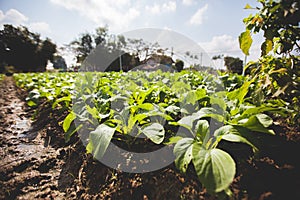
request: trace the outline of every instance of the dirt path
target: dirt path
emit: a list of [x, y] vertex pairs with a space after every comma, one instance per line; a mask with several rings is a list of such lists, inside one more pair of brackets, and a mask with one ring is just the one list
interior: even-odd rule
[[20, 90], [16, 88], [12, 77], [5, 77], [0, 86], [0, 121], [1, 125], [0, 132], [0, 157], [1, 161], [0, 166], [0, 199], [15, 199], [50, 198], [61, 197], [65, 195], [57, 190], [59, 177], [61, 169], [61, 163], [56, 159], [59, 154], [59, 150], [55, 149], [47, 144], [47, 140], [42, 137], [44, 133], [38, 132], [43, 130], [31, 123], [26, 105], [22, 99], [20, 99], [22, 95]]

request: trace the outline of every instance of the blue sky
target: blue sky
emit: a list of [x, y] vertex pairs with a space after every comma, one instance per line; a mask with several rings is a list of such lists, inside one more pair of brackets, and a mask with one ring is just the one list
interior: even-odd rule
[[[28, 0], [0, 0], [0, 25], [7, 23], [27, 26], [31, 31], [41, 33], [42, 38], [49, 37], [60, 46], [69, 43], [77, 37], [81, 33], [88, 32], [92, 32], [98, 27], [108, 25], [110, 33], [117, 34], [142, 28], [156, 28], [172, 30], [182, 34], [197, 42], [207, 53], [210, 57], [214, 55], [220, 54], [243, 57], [238, 44], [238, 36], [245, 28], [242, 20], [255, 10], [247, 10], [243, 9], [247, 3], [254, 7], [261, 5], [255, 0], [180, 0], [117, 0]], [[248, 59], [256, 59], [259, 55], [259, 45], [261, 41], [261, 35], [254, 36], [254, 42]]]

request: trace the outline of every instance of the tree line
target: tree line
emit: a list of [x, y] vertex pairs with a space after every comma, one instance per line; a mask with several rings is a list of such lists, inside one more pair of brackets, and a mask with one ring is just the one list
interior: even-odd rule
[[[258, 0], [262, 4], [262, 8], [254, 8], [247, 4], [245, 9], [256, 9], [258, 13], [245, 18], [246, 31], [241, 34], [239, 38], [240, 46], [245, 55], [249, 55], [249, 50], [252, 43], [251, 35], [256, 33], [262, 30], [265, 40], [261, 46], [261, 50], [262, 56], [267, 56], [271, 53], [281, 55], [292, 58], [293, 64], [298, 63], [298, 57], [294, 56], [299, 54], [299, 50], [300, 30], [299, 26], [300, 16], [299, 2], [294, 0], [279, 1], [263, 0]], [[173, 65], [175, 69], [179, 71], [183, 69], [184, 64], [182, 60], [173, 60], [171, 55], [166, 55], [166, 49], [161, 48], [158, 43], [148, 43], [140, 39], [132, 39], [119, 35], [109, 34], [108, 27], [100, 27], [95, 30], [95, 33], [84, 33], [67, 45], [75, 53], [78, 66], [98, 47], [109, 57], [115, 58], [107, 65], [106, 71], [127, 71], [141, 64], [149, 59], [153, 59], [157, 62], [168, 66]], [[26, 72], [41, 72], [46, 70], [46, 66], [49, 61], [53, 63], [54, 68], [60, 68], [65, 70], [67, 67], [65, 61], [62, 56], [58, 54], [57, 47], [49, 38], [41, 39], [40, 34], [31, 32], [26, 26], [15, 27], [7, 23], [0, 32], [0, 74], [6, 70], [6, 66], [13, 66], [15, 71]], [[224, 59], [228, 71], [230, 72], [242, 74], [245, 69], [243, 69], [243, 62], [238, 58], [218, 56], [213, 57], [212, 59]], [[249, 72], [251, 67], [247, 67]]]
[[5, 24], [3, 30], [0, 30], [0, 72], [4, 72], [6, 66], [13, 66], [16, 71], [27, 72], [41, 72], [46, 70], [46, 67], [48, 60], [53, 62], [54, 54], [56, 51], [56, 45], [48, 38], [44, 39], [46, 40], [41, 39], [40, 35], [35, 33], [30, 32], [27, 27], [23, 26], [19, 27], [14, 27], [13, 25]]

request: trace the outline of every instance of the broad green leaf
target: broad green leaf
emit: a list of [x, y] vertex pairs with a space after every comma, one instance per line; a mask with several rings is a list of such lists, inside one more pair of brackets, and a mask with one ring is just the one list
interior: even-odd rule
[[272, 118], [265, 114], [257, 114], [256, 117], [259, 121], [264, 127], [268, 127], [272, 125], [273, 123], [273, 122]]
[[145, 103], [138, 105], [137, 108], [146, 110], [150, 111], [148, 110], [153, 110], [154, 108], [153, 104], [149, 103]]
[[180, 111], [180, 107], [172, 105], [168, 106], [166, 109], [165, 107], [165, 111], [175, 114], [179, 113]]
[[193, 122], [194, 124], [195, 120], [207, 117], [210, 117], [215, 119], [221, 122], [222, 122], [224, 118], [225, 117], [221, 115], [217, 113], [217, 112], [214, 108], [208, 107], [202, 107], [198, 112], [194, 113], [191, 115], [186, 116], [181, 119], [177, 122], [177, 124], [186, 128], [192, 131], [193, 127]]
[[146, 116], [150, 117], [159, 116], [163, 118], [168, 121], [174, 120], [173, 119], [170, 115], [160, 112], [153, 111], [155, 112], [150, 112], [146, 113]]
[[192, 159], [193, 140], [192, 138], [183, 138], [176, 143], [173, 150], [176, 158], [175, 163], [176, 167], [184, 173], [185, 173], [188, 167], [188, 166]]
[[206, 90], [204, 89], [199, 89], [195, 90], [192, 90], [187, 93], [185, 97], [185, 102], [194, 105], [197, 101], [206, 96]]
[[216, 148], [208, 150], [203, 149], [200, 144], [196, 145], [194, 143], [193, 148], [193, 163], [197, 174], [202, 184], [206, 187], [209, 192], [216, 193], [220, 192], [227, 189], [233, 181], [236, 171], [236, 167], [234, 161], [230, 155], [224, 151]]
[[224, 96], [223, 98], [219, 97], [212, 97], [214, 96], [210, 97], [210, 100], [211, 104], [215, 104], [218, 105], [224, 112], [226, 109], [226, 104], [224, 100]]
[[198, 100], [206, 96], [207, 93], [206, 89], [200, 88], [198, 88], [195, 92], [197, 97], [197, 101]]
[[262, 55], [267, 55], [273, 48], [273, 41], [271, 40], [267, 40], [269, 39], [265, 40], [261, 46]]
[[182, 82], [176, 82], [172, 85], [171, 90], [175, 92], [175, 93], [179, 93], [180, 94], [186, 92], [184, 91], [189, 91], [191, 90], [191, 86], [189, 84]]
[[92, 152], [94, 157], [97, 159], [101, 159], [105, 153], [113, 136], [116, 129], [117, 128], [113, 128], [105, 124], [100, 124], [94, 131], [90, 132], [89, 139], [89, 143], [87, 147], [87, 151]]
[[196, 124], [195, 130], [196, 136], [198, 136], [200, 138], [201, 142], [203, 142], [204, 146], [206, 144], [208, 140], [210, 135], [209, 124], [207, 120], [198, 120]]
[[274, 112], [282, 114], [283, 109], [278, 107], [271, 107], [263, 105], [258, 107], [252, 106], [254, 107], [249, 108], [243, 112], [240, 116], [233, 120], [234, 121], [236, 122], [237, 121], [248, 117], [254, 115], [262, 113], [267, 111], [272, 112]]
[[226, 125], [224, 126], [223, 126], [219, 128], [214, 132], [214, 136], [216, 137], [231, 133], [232, 134], [239, 134], [238, 131], [239, 130], [237, 130], [231, 125]]
[[251, 35], [250, 31], [248, 30], [246, 30], [246, 31], [240, 34], [239, 39], [240, 48], [243, 52], [245, 55], [249, 55], [249, 50], [251, 46], [253, 41]]
[[161, 124], [157, 123], [153, 123], [151, 124], [146, 126], [142, 128], [142, 131], [150, 140], [156, 144], [158, 144], [162, 143], [164, 139], [165, 133], [164, 127]]
[[252, 147], [252, 148], [254, 152], [258, 151], [257, 147], [254, 146], [256, 145], [254, 145], [245, 138], [239, 135], [234, 134], [230, 133], [228, 134], [223, 135], [219, 138], [221, 139], [232, 142], [235, 142], [244, 143]]
[[257, 114], [268, 111], [273, 111], [271, 112], [277, 111], [275, 112], [282, 110], [281, 108], [275, 107], [277, 108], [273, 107], [268, 107], [263, 105], [263, 106], [256, 107], [250, 108], [244, 111], [242, 115], [250, 115], [250, 114], [252, 115]]
[[245, 122], [241, 124], [238, 124], [243, 127], [247, 128], [253, 131], [272, 134], [274, 135], [275, 134], [273, 130], [267, 129], [273, 122], [272, 118], [264, 114], [259, 114], [252, 116], [247, 120], [242, 120]]
[[165, 145], [169, 145], [177, 143], [178, 141], [182, 139], [182, 137], [180, 136], [175, 136], [170, 138], [169, 137], [168, 141], [164, 142]]
[[197, 112], [194, 114], [198, 117], [197, 119], [208, 117], [210, 117], [215, 119], [220, 122], [223, 122], [224, 118], [225, 117], [214, 108], [210, 107], [204, 107], [202, 108]]
[[74, 112], [70, 112], [66, 117], [63, 122], [63, 129], [66, 133], [68, 131], [71, 124], [76, 117], [76, 114]]
[[135, 123], [138, 121], [139, 122], [143, 120], [147, 117], [147, 113], [144, 114], [143, 112], [142, 114], [138, 114], [133, 117], [134, 124]]
[[251, 83], [253, 83], [255, 79], [253, 78], [252, 80], [244, 82], [244, 84], [239, 88], [232, 91], [228, 93], [227, 92], [227, 96], [229, 99], [235, 101], [233, 100], [237, 99], [239, 104], [242, 104], [244, 101], [244, 99], [247, 94], [249, 90], [249, 86], [250, 88]]
[[221, 141], [221, 140], [224, 135], [230, 134], [239, 136], [242, 138], [238, 138], [233, 136], [225, 136], [225, 139], [228, 141], [232, 140], [232, 142], [241, 142], [249, 145], [252, 147], [253, 151], [257, 151], [257, 146], [260, 146], [260, 142], [259, 138], [255, 137], [251, 131], [247, 128], [237, 125], [226, 125], [221, 127], [215, 131], [214, 135], [217, 139], [217, 142]]
[[70, 139], [74, 133], [75, 133], [82, 128], [83, 125], [81, 123], [80, 125], [76, 127], [77, 126], [71, 126], [74, 128], [69, 128], [67, 132], [66, 132], [64, 136], [65, 140], [66, 143], [70, 141]]
[[99, 119], [100, 117], [99, 118], [99, 113], [97, 109], [96, 108], [96, 107], [91, 108], [89, 105], [86, 105], [86, 109], [89, 114], [95, 119]]
[[195, 114], [191, 114], [193, 115], [186, 116], [179, 120], [177, 123], [178, 124], [181, 126], [182, 126], [190, 130], [192, 130], [194, 121], [197, 119], [199, 119], [199, 116]]
[[[128, 131], [131, 131], [134, 126], [136, 123], [137, 122], [141, 122], [143, 120], [148, 117], [146, 113], [141, 113], [143, 114], [135, 114], [137, 115], [130, 114], [129, 118], [127, 124], [128, 122]], [[126, 124], [125, 122], [124, 126]]]
[[193, 105], [196, 103], [197, 99], [197, 97], [195, 91], [190, 91], [186, 94], [185, 98], [185, 102], [188, 103], [192, 104]]

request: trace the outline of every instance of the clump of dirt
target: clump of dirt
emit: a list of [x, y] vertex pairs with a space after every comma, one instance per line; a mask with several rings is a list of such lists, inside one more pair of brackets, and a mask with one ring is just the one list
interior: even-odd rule
[[[217, 197], [209, 195], [202, 186], [191, 167], [186, 175], [180, 173], [173, 164], [157, 171], [139, 174], [124, 173], [108, 167], [93, 159], [91, 155], [86, 154], [85, 148], [77, 136], [73, 137], [69, 143], [65, 143], [63, 130], [58, 124], [67, 115], [64, 110], [52, 110], [51, 105], [43, 103], [36, 109], [28, 108], [24, 100], [27, 93], [16, 87], [12, 77], [5, 77], [0, 86], [0, 131], [0, 199], [217, 199]], [[300, 199], [299, 189], [300, 181], [299, 159], [296, 154], [299, 150], [299, 140], [286, 137], [286, 132], [290, 131], [295, 135], [299, 135], [298, 129], [280, 127], [277, 131], [278, 136], [270, 138], [270, 144], [264, 145], [257, 157], [250, 156], [249, 149], [238, 145], [230, 147], [238, 150], [230, 152], [237, 162], [237, 175], [231, 187], [234, 199]]]

